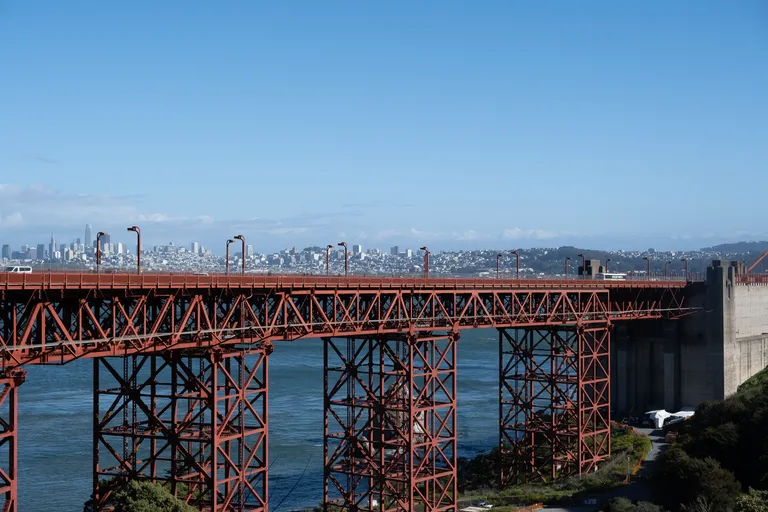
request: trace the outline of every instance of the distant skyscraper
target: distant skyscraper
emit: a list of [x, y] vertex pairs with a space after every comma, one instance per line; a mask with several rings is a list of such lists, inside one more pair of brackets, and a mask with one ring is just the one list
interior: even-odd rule
[[247, 245], [246, 248], [246, 256], [250, 258], [251, 257], [254, 255], [253, 245]]
[[85, 235], [84, 242], [86, 247], [91, 247], [92, 245], [92, 232], [90, 224], [86, 224], [85, 229]]
[[37, 247], [37, 255], [38, 259], [44, 259], [45, 257], [45, 245], [43, 244], [38, 244]]
[[2, 247], [2, 252], [0, 256], [3, 259], [10, 259], [11, 257], [10, 245], [5, 243]]
[[352, 246], [352, 253], [355, 254], [360, 254], [364, 251], [362, 251], [362, 246], [357, 244]]
[[393, 255], [397, 256], [399, 253], [399, 247], [397, 246], [392, 246], [390, 250], [390, 254]]
[[195, 255], [199, 255], [200, 253], [200, 247], [198, 242], [192, 242], [191, 245], [191, 250]]
[[49, 247], [49, 251], [50, 259], [55, 259], [55, 254], [57, 250], [54, 234], [52, 232]]

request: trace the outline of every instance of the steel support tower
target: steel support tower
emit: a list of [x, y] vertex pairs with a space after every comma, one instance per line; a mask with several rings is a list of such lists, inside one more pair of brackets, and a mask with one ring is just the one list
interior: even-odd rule
[[266, 511], [268, 496], [267, 461], [268, 358], [272, 348], [270, 344], [255, 351], [233, 350], [173, 350], [154, 355], [94, 359], [94, 453], [92, 509], [96, 512], [109, 508], [112, 484], [123, 479], [142, 479], [165, 484], [174, 495], [203, 510], [214, 512], [237, 511]]
[[324, 510], [329, 511], [400, 511], [405, 510], [444, 511], [455, 510], [457, 496], [456, 413], [456, 344], [459, 334], [455, 331], [442, 334], [427, 333], [339, 338], [324, 338], [325, 383], [324, 476]]
[[600, 325], [554, 326], [542, 328], [499, 329], [500, 371], [500, 479], [502, 487], [518, 483], [550, 481], [563, 476], [582, 475], [596, 469], [598, 463], [610, 456], [610, 324]]
[[23, 369], [4, 372], [0, 379], [0, 434], [0, 478], [0, 495], [3, 501], [2, 512], [17, 512], [18, 508], [17, 495], [18, 462], [18, 439], [17, 435], [18, 401], [18, 388], [24, 382], [26, 373]]

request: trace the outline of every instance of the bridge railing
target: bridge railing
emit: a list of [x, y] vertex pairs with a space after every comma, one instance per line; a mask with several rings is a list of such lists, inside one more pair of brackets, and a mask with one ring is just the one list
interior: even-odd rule
[[14, 273], [0, 273], [0, 288], [11, 289], [58, 289], [63, 288], [72, 289], [101, 287], [108, 288], [250, 288], [342, 288], [391, 289], [395, 288], [434, 289], [492, 289], [501, 287], [526, 288], [583, 287], [589, 283], [589, 287], [646, 285], [650, 282], [673, 281], [681, 286], [685, 279], [646, 277], [635, 279], [608, 281], [581, 278], [577, 276], [571, 279], [556, 278], [540, 279], [453, 278], [441, 277], [427, 279], [420, 277], [333, 276], [285, 275], [246, 274], [242, 275], [210, 274], [204, 275], [173, 273], [144, 273], [140, 274], [118, 273], [51, 273], [26, 274]]
[[736, 285], [768, 285], [768, 274], [738, 274], [736, 277]]

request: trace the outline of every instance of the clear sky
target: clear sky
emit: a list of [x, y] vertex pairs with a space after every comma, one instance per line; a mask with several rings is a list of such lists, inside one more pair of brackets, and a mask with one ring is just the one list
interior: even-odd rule
[[148, 243], [200, 241], [215, 248], [239, 231], [259, 250], [347, 241], [369, 247], [429, 245], [431, 249], [574, 245], [602, 248], [690, 248], [725, 241], [768, 238], [765, 195], [768, 190], [768, 3], [763, 1], [521, 2], [185, 1], [137, 2], [0, 0], [0, 184], [0, 243], [43, 243], [54, 230], [60, 243], [82, 236], [87, 221], [97, 230], [119, 230], [138, 222]]

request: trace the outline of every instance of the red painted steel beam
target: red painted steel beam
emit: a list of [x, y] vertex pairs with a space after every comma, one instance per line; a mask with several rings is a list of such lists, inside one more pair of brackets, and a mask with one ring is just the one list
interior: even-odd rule
[[174, 495], [195, 506], [211, 512], [261, 512], [267, 509], [268, 494], [267, 463], [268, 458], [267, 431], [268, 358], [270, 346], [252, 355], [242, 351], [168, 351], [160, 355], [94, 359], [94, 456], [92, 510], [110, 510], [110, 485], [105, 483], [124, 478], [167, 483]]
[[437, 278], [404, 278], [316, 276], [253, 276], [169, 274], [141, 274], [42, 273], [24, 274], [2, 273], [0, 277], [0, 291], [19, 290], [83, 290], [106, 289], [130, 290], [229, 289], [282, 289], [299, 290], [336, 289], [340, 290], [361, 289], [433, 289], [437, 290], [472, 289], [494, 289], [498, 290], [554, 288], [561, 289], [602, 289], [647, 288], [657, 289], [682, 288], [686, 286], [686, 280], [628, 280], [616, 281], [545, 279], [527, 279]]
[[427, 289], [407, 288], [385, 289], [281, 289], [220, 290], [180, 289], [135, 291], [124, 289], [79, 290], [75, 289], [6, 291], [0, 303], [0, 351], [2, 368], [9, 369], [28, 364], [62, 364], [72, 359], [157, 353], [168, 350], [201, 349], [247, 343], [256, 348], [263, 342], [311, 337], [355, 336], [446, 329], [532, 327], [581, 323], [587, 324], [678, 315], [683, 312], [683, 290], [678, 288], [630, 288], [610, 290], [603, 288], [485, 289], [467, 288]]
[[457, 490], [456, 413], [456, 343], [458, 331], [442, 334], [382, 335], [358, 338], [326, 338], [324, 346], [325, 399], [324, 460], [324, 510], [395, 511], [407, 510], [452, 511], [456, 509]]
[[18, 460], [18, 439], [17, 434], [18, 430], [18, 389], [25, 379], [26, 372], [20, 368], [3, 373], [0, 377], [0, 453], [3, 453], [3, 459], [0, 463], [0, 509], [4, 512], [15, 512], [19, 511], [17, 495]]
[[608, 323], [589, 327], [577, 326], [499, 330], [500, 431], [499, 436], [501, 459], [500, 483], [502, 487], [520, 483], [552, 481], [565, 476], [587, 474], [610, 455], [610, 328]]

